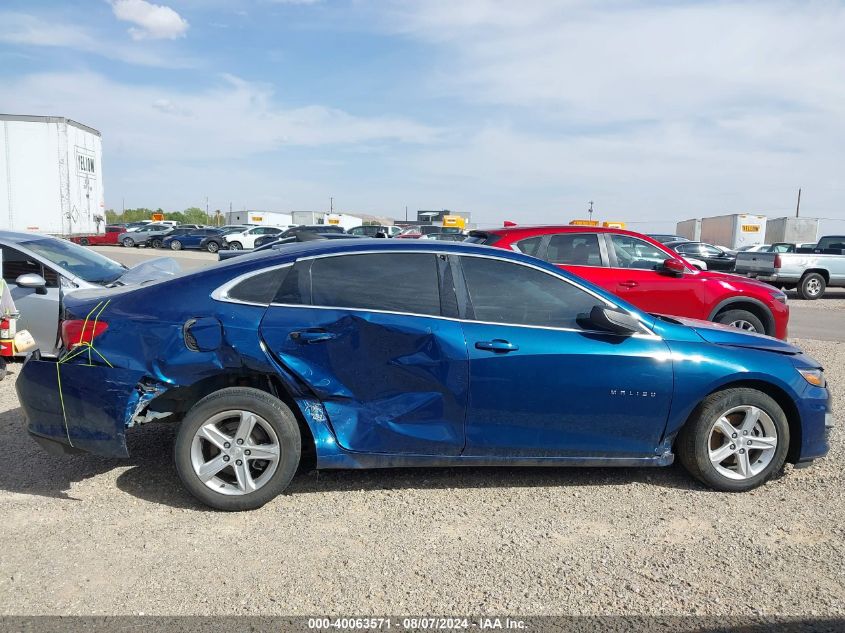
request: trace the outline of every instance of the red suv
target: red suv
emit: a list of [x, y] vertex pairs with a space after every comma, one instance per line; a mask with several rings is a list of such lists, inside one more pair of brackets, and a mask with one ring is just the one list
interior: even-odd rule
[[711, 271], [700, 271], [658, 242], [639, 233], [608, 228], [569, 226], [533, 226], [471, 231], [466, 241], [514, 250], [549, 261], [613, 293], [645, 311], [713, 321], [786, 339], [789, 313], [785, 294], [772, 286], [735, 275]]

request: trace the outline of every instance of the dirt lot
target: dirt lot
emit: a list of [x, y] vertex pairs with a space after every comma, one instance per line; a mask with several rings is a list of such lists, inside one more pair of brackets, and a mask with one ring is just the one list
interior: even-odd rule
[[[25, 435], [11, 377], [0, 383], [0, 442], [6, 456], [0, 475], [0, 614], [404, 614], [499, 613], [524, 614], [697, 614], [845, 616], [845, 452], [840, 431], [829, 457], [804, 470], [787, 469], [785, 476], [751, 493], [734, 495], [711, 492], [692, 481], [678, 465], [668, 469], [469, 469], [310, 473], [297, 476], [289, 493], [258, 511], [240, 514], [217, 514], [197, 505], [181, 490], [170, 457], [171, 427], [148, 425], [132, 436], [130, 461], [47, 456]], [[798, 342], [827, 366], [836, 401], [845, 403], [845, 344], [802, 340]]]

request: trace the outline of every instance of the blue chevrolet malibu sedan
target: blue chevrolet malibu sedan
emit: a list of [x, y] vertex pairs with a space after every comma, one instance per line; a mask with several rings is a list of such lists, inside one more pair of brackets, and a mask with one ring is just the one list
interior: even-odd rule
[[240, 257], [200, 271], [138, 287], [75, 292], [64, 299], [62, 330], [64, 350], [58, 361], [28, 360], [16, 384], [31, 435], [52, 452], [84, 451], [110, 457], [127, 456], [126, 433], [152, 421], [178, 423], [173, 457], [182, 483], [200, 501], [224, 511], [258, 508], [286, 489], [302, 460], [324, 469], [475, 465], [588, 466], [667, 466], [677, 457], [694, 477], [717, 490], [742, 491], [756, 487], [780, 471], [785, 462], [808, 462], [826, 454], [832, 417], [824, 375], [819, 363], [783, 341], [709, 323], [648, 315], [550, 264], [513, 252], [465, 244], [384, 240], [314, 241]]

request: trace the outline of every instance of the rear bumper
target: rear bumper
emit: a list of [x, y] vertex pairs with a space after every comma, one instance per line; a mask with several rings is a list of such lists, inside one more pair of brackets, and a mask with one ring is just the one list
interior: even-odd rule
[[97, 366], [65, 364], [44, 360], [30, 360], [25, 363], [16, 383], [17, 394], [27, 422], [27, 431], [48, 451], [86, 452], [109, 457], [128, 457], [124, 433], [142, 402], [142, 392], [139, 385], [143, 372]]

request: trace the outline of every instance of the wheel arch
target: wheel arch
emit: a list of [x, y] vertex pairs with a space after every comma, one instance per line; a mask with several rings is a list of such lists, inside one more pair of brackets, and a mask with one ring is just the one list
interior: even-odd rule
[[685, 427], [698, 412], [704, 400], [715, 393], [735, 388], [747, 388], [757, 390], [771, 397], [781, 408], [786, 416], [790, 433], [790, 442], [786, 460], [791, 463], [797, 463], [802, 445], [802, 430], [800, 413], [792, 398], [786, 390], [773, 383], [755, 379], [741, 379], [722, 384], [705, 394], [693, 409], [679, 429]]
[[740, 309], [750, 312], [759, 318], [765, 327], [766, 334], [771, 336], [775, 335], [776, 329], [775, 319], [770, 309], [761, 301], [752, 297], [733, 297], [721, 301], [711, 312], [707, 320], [712, 321], [720, 314], [729, 310]]
[[823, 268], [811, 268], [806, 270], [802, 273], [801, 280], [802, 280], [808, 275], [812, 273], [816, 273], [821, 275], [825, 279], [825, 283], [828, 284], [830, 283], [830, 274], [828, 270]]
[[239, 372], [224, 372], [205, 377], [192, 384], [173, 388], [151, 401], [149, 409], [153, 411], [166, 411], [174, 413], [164, 421], [179, 421], [201, 399], [215, 392], [228, 387], [250, 387], [272, 395], [280, 400], [293, 412], [298, 424], [302, 443], [301, 450], [301, 461], [305, 467], [312, 468], [316, 463], [316, 445], [312, 431], [294, 397], [295, 387], [286, 383], [282, 378], [274, 374], [251, 370]]

